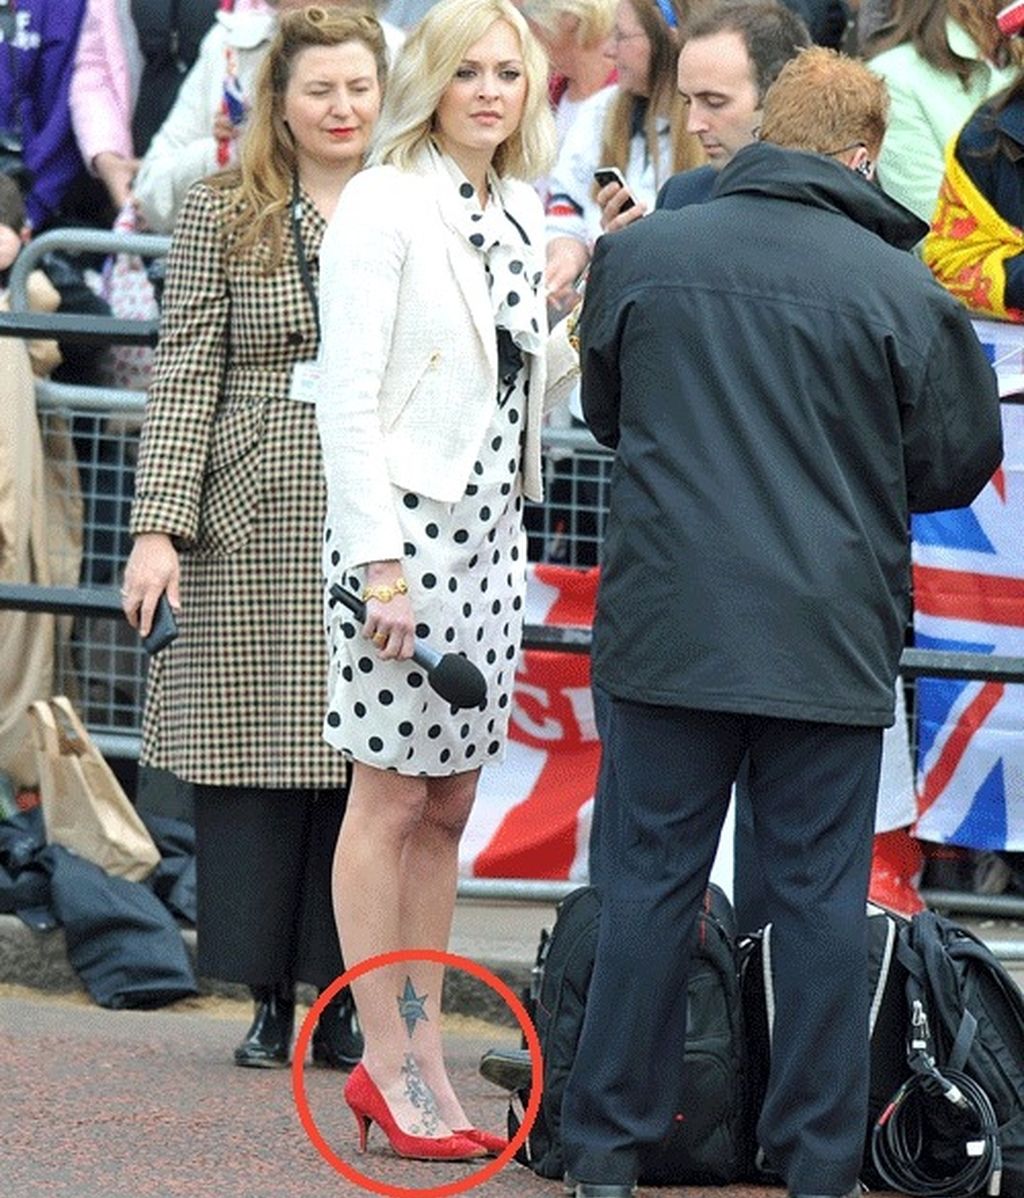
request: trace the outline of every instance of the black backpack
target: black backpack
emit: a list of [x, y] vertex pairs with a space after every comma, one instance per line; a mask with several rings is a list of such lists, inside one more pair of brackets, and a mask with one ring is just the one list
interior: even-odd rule
[[[905, 996], [906, 970], [899, 960], [899, 938], [908, 921], [890, 911], [868, 904], [868, 983], [870, 995], [870, 1072], [868, 1117], [866, 1127], [862, 1179], [872, 1186], [886, 1187], [872, 1164], [871, 1139], [875, 1120], [910, 1073], [906, 1052], [906, 1013]], [[748, 1123], [754, 1136], [765, 1094], [770, 1063], [771, 1023], [774, 1006], [771, 923], [758, 933], [743, 938], [740, 945], [742, 1003], [747, 1040], [747, 1067]]]
[[994, 1111], [1002, 1170], [1001, 1188], [988, 1190], [1008, 1198], [1024, 1198], [1024, 998], [1020, 989], [986, 945], [966, 929], [930, 910], [920, 913], [901, 929], [898, 947], [899, 958], [906, 971], [904, 1030], [909, 1033], [917, 1003], [927, 1017], [929, 1051], [939, 1069], [964, 1074], [983, 1090]]
[[[689, 976], [685, 1074], [690, 1104], [685, 1116], [657, 1147], [645, 1153], [640, 1170], [641, 1184], [728, 1184], [748, 1172], [750, 1149], [745, 1123], [743, 1040], [735, 942], [735, 919], [729, 899], [716, 887], [710, 886], [699, 918], [697, 942]], [[562, 1178], [564, 1170], [561, 1130], [561, 1104], [580, 1036], [593, 967], [601, 902], [596, 887], [583, 887], [561, 902], [552, 934], [542, 936], [534, 972], [534, 994], [530, 1003], [544, 1061], [543, 1092], [537, 1119], [517, 1159], [543, 1178]], [[529, 1091], [514, 1094], [509, 1112], [509, 1133], [516, 1134]]]

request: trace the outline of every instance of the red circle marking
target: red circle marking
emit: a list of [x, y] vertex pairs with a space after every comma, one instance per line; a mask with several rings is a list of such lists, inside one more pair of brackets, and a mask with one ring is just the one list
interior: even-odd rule
[[[538, 1036], [522, 1003], [509, 987], [494, 973], [473, 960], [456, 954], [428, 949], [397, 951], [376, 955], [347, 970], [322, 991], [304, 1019], [295, 1043], [291, 1068], [293, 1095], [301, 1122], [308, 1136], [323, 1158], [341, 1175], [367, 1191], [390, 1198], [443, 1198], [464, 1193], [494, 1176], [510, 1161], [525, 1141], [537, 1117], [542, 1093], [542, 1059]], [[321, 1134], [312, 1116], [305, 1091], [304, 1074], [305, 1056], [313, 1028], [323, 1009], [338, 992], [353, 981], [377, 968], [411, 961], [426, 961], [465, 971], [481, 980], [504, 1000], [515, 1016], [528, 1046], [531, 1063], [531, 1093], [520, 1128], [500, 1155], [465, 1178], [433, 1188], [392, 1186], [362, 1174], [337, 1155]]]

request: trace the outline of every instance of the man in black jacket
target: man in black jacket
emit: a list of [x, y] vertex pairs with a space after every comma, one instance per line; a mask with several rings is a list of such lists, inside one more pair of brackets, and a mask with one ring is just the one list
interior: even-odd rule
[[758, 1127], [758, 1143], [794, 1198], [856, 1194], [867, 1110], [866, 902], [882, 728], [892, 723], [894, 683], [909, 607], [908, 513], [969, 504], [997, 467], [1002, 452], [996, 383], [964, 311], [906, 250], [923, 235], [920, 222], [869, 182], [885, 126], [888, 97], [866, 67], [825, 50], [812, 48], [787, 65], [764, 101], [763, 142], [740, 150], [722, 171], [711, 202], [651, 216], [597, 244], [581, 321], [584, 411], [598, 441], [617, 449], [592, 652], [595, 682], [612, 696], [600, 837], [602, 910], [596, 962], [582, 1036], [561, 1114], [567, 1166], [581, 1198], [626, 1198], [639, 1173], [642, 1154], [697, 1102], [683, 1069], [688, 951], [736, 770], [749, 754], [749, 786], [767, 891], [764, 918], [773, 922], [775, 1008], [770, 1079]]

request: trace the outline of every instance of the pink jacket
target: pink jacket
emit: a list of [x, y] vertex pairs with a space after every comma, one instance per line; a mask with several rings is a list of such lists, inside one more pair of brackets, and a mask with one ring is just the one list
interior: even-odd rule
[[[70, 87], [70, 103], [72, 124], [82, 157], [91, 170], [94, 158], [102, 151], [111, 151], [130, 159], [133, 153], [131, 123], [138, 73], [133, 67], [126, 44], [119, 7], [120, 0], [87, 0]], [[137, 45], [133, 52], [138, 56]]]
[[[82, 157], [91, 170], [94, 158], [103, 151], [111, 151], [130, 159], [133, 153], [131, 122], [142, 65], [127, 3], [123, 0], [87, 0], [70, 88], [70, 101], [72, 124]], [[274, 12], [263, 0], [235, 0], [231, 7], [236, 11]]]

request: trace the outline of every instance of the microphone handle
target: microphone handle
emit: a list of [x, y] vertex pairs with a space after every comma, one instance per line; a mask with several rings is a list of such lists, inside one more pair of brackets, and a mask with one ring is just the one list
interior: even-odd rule
[[[331, 585], [330, 594], [350, 610], [361, 624], [365, 624], [366, 616], [366, 605], [358, 596], [336, 583]], [[435, 668], [441, 662], [441, 654], [427, 644], [417, 640], [414, 643], [413, 660], [429, 672]]]

